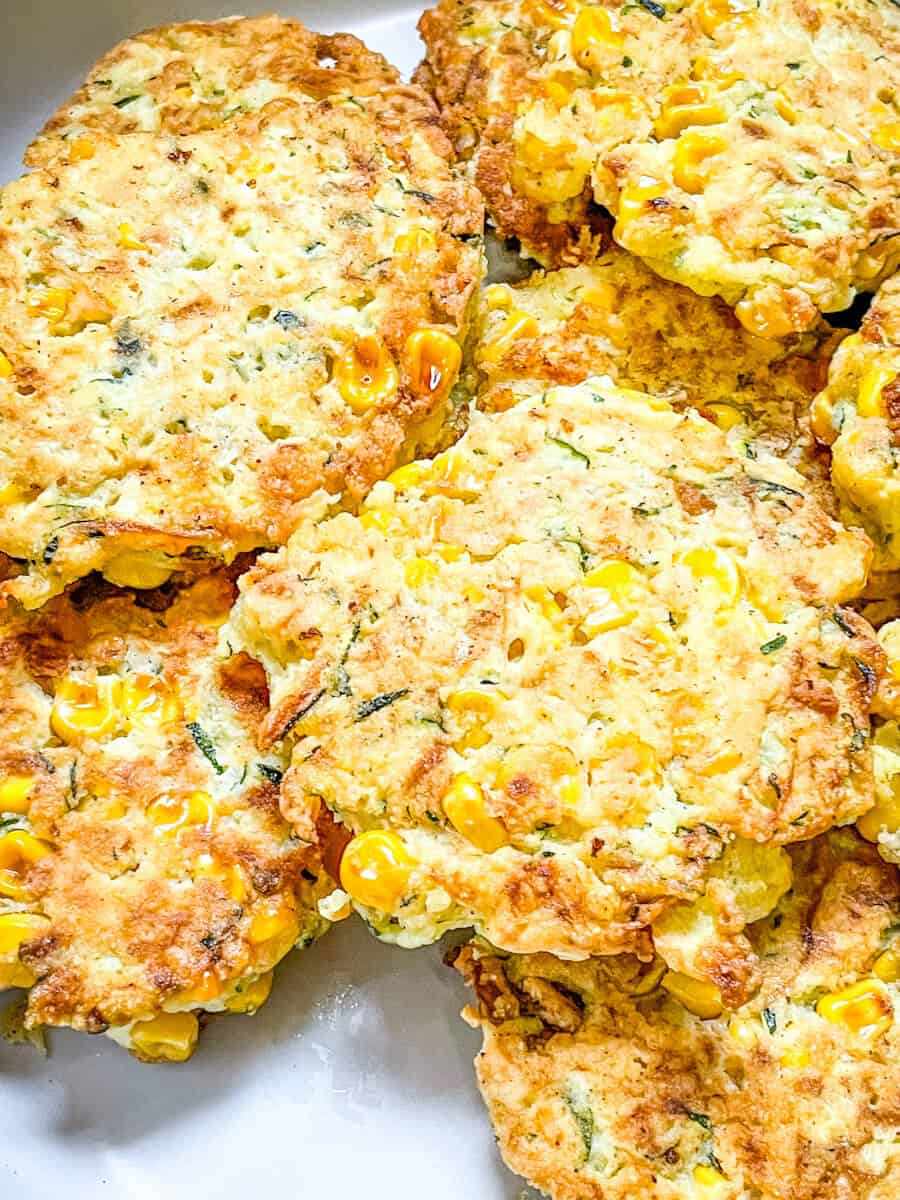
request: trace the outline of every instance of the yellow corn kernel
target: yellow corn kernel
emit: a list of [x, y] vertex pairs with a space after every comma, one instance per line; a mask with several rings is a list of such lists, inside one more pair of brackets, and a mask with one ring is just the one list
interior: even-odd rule
[[631, 93], [619, 91], [591, 91], [589, 98], [593, 109], [600, 114], [608, 114], [616, 120], [638, 120], [643, 117], [647, 116], [648, 111], [646, 103], [642, 98]]
[[63, 320], [68, 310], [72, 297], [72, 292], [65, 288], [48, 286], [36, 290], [29, 295], [26, 304], [28, 314], [34, 318], [45, 318], [52, 329]]
[[383, 533], [397, 533], [403, 531], [403, 524], [394, 510], [379, 506], [374, 506], [364, 508], [360, 515], [359, 520], [361, 527], [370, 530], [377, 530]]
[[796, 109], [788, 99], [780, 92], [776, 91], [774, 94], [773, 106], [778, 115], [787, 123], [793, 125], [797, 123], [798, 118], [798, 114]]
[[130, 223], [124, 222], [118, 226], [118, 240], [121, 247], [128, 250], [139, 251], [145, 251], [149, 250], [149, 246], [145, 243], [141, 241], [133, 227]]
[[158, 676], [140, 673], [126, 677], [122, 684], [120, 703], [122, 713], [130, 724], [140, 726], [154, 725], [173, 722], [179, 719], [181, 715], [180, 706], [176, 697], [166, 682]]
[[153, 1019], [136, 1023], [130, 1031], [130, 1048], [137, 1057], [149, 1062], [184, 1062], [190, 1057], [196, 1046], [199, 1034], [199, 1022], [192, 1013], [163, 1013]]
[[25, 830], [15, 829], [0, 838], [0, 895], [19, 901], [27, 901], [30, 895], [25, 881], [31, 868], [43, 858], [50, 854], [52, 849], [49, 844], [38, 839]]
[[811, 407], [811, 424], [812, 430], [817, 440], [826, 445], [832, 444], [836, 439], [838, 432], [834, 426], [832, 405], [826, 393], [820, 393], [814, 400]]
[[624, 224], [631, 222], [645, 215], [649, 204], [666, 196], [668, 189], [666, 184], [651, 176], [641, 176], [637, 183], [628, 185], [620, 191], [616, 215], [617, 223]]
[[244, 873], [238, 863], [226, 864], [222, 863], [210, 854], [204, 853], [197, 860], [194, 867], [194, 879], [210, 878], [219, 881], [224, 884], [228, 893], [236, 903], [242, 903], [247, 897], [249, 893]]
[[366, 907], [391, 912], [409, 891], [415, 861], [397, 835], [387, 831], [373, 830], [356, 835], [347, 846], [340, 864], [340, 882], [342, 887], [354, 901]]
[[888, 983], [900, 982], [900, 954], [896, 948], [890, 948], [882, 953], [875, 961], [873, 968], [873, 974], [883, 982]]
[[399, 382], [399, 373], [387, 349], [376, 335], [365, 335], [336, 360], [334, 368], [334, 378], [342, 398], [357, 414], [362, 414], [388, 399], [396, 392]]
[[704, 166], [710, 158], [722, 153], [727, 148], [728, 142], [721, 134], [699, 130], [691, 130], [679, 137], [676, 144], [673, 160], [673, 179], [677, 186], [691, 194], [701, 193], [707, 180], [707, 173]]
[[118, 709], [121, 681], [114, 676], [99, 676], [93, 679], [68, 676], [60, 681], [57, 687], [50, 718], [51, 729], [64, 743], [77, 744], [86, 739], [103, 737], [113, 732], [117, 726], [119, 717]]
[[698, 1164], [693, 1171], [693, 1177], [698, 1186], [705, 1190], [713, 1190], [717, 1192], [728, 1182], [727, 1177], [710, 1165], [706, 1164]]
[[710, 96], [710, 89], [707, 84], [696, 82], [672, 86], [664, 90], [662, 108], [654, 126], [656, 134], [660, 140], [677, 137], [688, 127], [714, 125], [724, 122], [727, 115], [722, 105]]
[[679, 972], [669, 970], [662, 980], [662, 986], [687, 1010], [702, 1019], [713, 1019], [721, 1015], [723, 1008], [721, 994], [718, 988], [710, 982], [697, 980]]
[[858, 414], [862, 417], [886, 417], [886, 409], [883, 398], [883, 389], [897, 377], [897, 370], [881, 367], [872, 367], [864, 376], [859, 386], [856, 405]]
[[7, 355], [0, 350], [0, 378], [11, 378], [14, 374], [14, 368]]
[[179, 994], [178, 999], [179, 1003], [183, 1003], [198, 1007], [215, 999], [222, 993], [222, 982], [214, 971], [208, 969], [203, 971], [200, 978], [193, 988]]
[[437, 401], [445, 400], [455, 383], [462, 361], [462, 351], [456, 340], [446, 331], [439, 329], [420, 329], [411, 334], [406, 343], [406, 353], [407, 369], [413, 391], [418, 396]]
[[519, 340], [532, 339], [538, 336], [539, 328], [535, 318], [520, 310], [512, 310], [506, 318], [502, 327], [484, 346], [481, 357], [483, 361], [494, 362], [502, 359], [513, 343]]
[[884, 149], [900, 152], [900, 121], [893, 121], [882, 125], [873, 133], [872, 140], [875, 144]]
[[433, 476], [434, 470], [432, 463], [426, 460], [417, 460], [401, 467], [392, 472], [386, 479], [391, 484], [397, 492], [403, 492], [415, 487], [419, 487]]
[[564, 27], [577, 9], [578, 5], [577, 0], [526, 0], [525, 9], [533, 22], [537, 24], [546, 24], [558, 29]]
[[447, 699], [447, 706], [463, 730], [462, 736], [454, 742], [454, 748], [461, 752], [465, 750], [481, 748], [489, 742], [491, 736], [485, 727], [495, 716], [501, 702], [506, 697], [497, 689], [486, 689], [470, 688], [451, 693]]
[[460, 560], [466, 552], [464, 547], [455, 543], [437, 542], [433, 544], [433, 552], [439, 556], [445, 562], [450, 563], [455, 562]]
[[800, 328], [786, 305], [782, 303], [780, 289], [774, 287], [767, 296], [762, 294], [742, 299], [735, 307], [735, 314], [743, 327], [749, 332], [763, 338], [774, 339], [785, 337], [795, 332]]
[[33, 776], [19, 775], [7, 776], [0, 784], [0, 813], [12, 813], [25, 814], [28, 810], [31, 794], [34, 790], [35, 782]]
[[876, 804], [856, 821], [856, 827], [861, 836], [870, 842], [877, 843], [881, 833], [892, 835], [900, 830], [900, 776], [891, 778], [890, 788], [879, 787], [876, 791]]
[[214, 803], [210, 795], [204, 791], [196, 791], [185, 795], [174, 795], [164, 794], [156, 798], [148, 807], [146, 811], [148, 818], [161, 835], [175, 835], [181, 830], [189, 827], [208, 828], [212, 825], [215, 811]]
[[743, 1049], [750, 1050], [754, 1048], [758, 1041], [759, 1031], [757, 1023], [749, 1018], [736, 1016], [731, 1018], [728, 1024], [728, 1031], [732, 1040]]
[[592, 71], [601, 67], [607, 60], [611, 51], [620, 51], [625, 41], [623, 32], [617, 28], [609, 11], [597, 6], [586, 6], [579, 12], [572, 29], [571, 42], [572, 54], [579, 66], [586, 71]]
[[699, 56], [693, 61], [690, 73], [692, 79], [705, 81], [715, 84], [719, 90], [724, 90], [745, 78], [741, 73], [713, 61], [707, 56]]
[[717, 426], [726, 432], [740, 424], [745, 420], [741, 411], [733, 405], [722, 402], [714, 402], [702, 407], [703, 415], [711, 417]]
[[156, 559], [144, 554], [135, 552], [118, 555], [104, 565], [103, 574], [108, 581], [120, 587], [140, 589], [150, 589], [158, 587], [165, 583], [172, 575], [172, 568], [163, 555]]
[[874, 979], [863, 979], [841, 991], [823, 996], [815, 1007], [818, 1015], [835, 1024], [840, 1024], [866, 1040], [884, 1034], [893, 1022], [893, 1008], [890, 996], [881, 982]]
[[555, 80], [548, 80], [543, 82], [542, 89], [545, 97], [559, 109], [566, 107], [572, 101], [572, 93], [566, 86]]
[[503, 310], [507, 311], [511, 309], [514, 297], [512, 290], [505, 284], [494, 284], [489, 286], [484, 290], [483, 297], [489, 311]]
[[736, 563], [728, 552], [718, 547], [696, 547], [679, 555], [676, 561], [688, 569], [701, 588], [714, 593], [720, 605], [730, 605], [736, 602], [740, 593], [740, 574]]
[[13, 987], [28, 987], [36, 981], [34, 975], [30, 969], [19, 961], [19, 953], [22, 946], [40, 936], [50, 928], [50, 922], [39, 915], [22, 912], [0, 913], [0, 990]]
[[727, 24], [730, 29], [747, 25], [752, 21], [755, 7], [749, 0], [700, 0], [696, 8], [696, 12], [698, 23], [705, 34], [710, 37], [714, 37], [721, 27]]
[[710, 757], [697, 769], [697, 774], [707, 778], [726, 773], [740, 765], [743, 760], [742, 755], [737, 751], [724, 750]]
[[549, 589], [542, 585], [533, 585], [524, 588], [523, 593], [526, 598], [539, 608], [541, 616], [557, 630], [564, 628], [562, 609]]
[[407, 561], [404, 565], [404, 575], [407, 586], [413, 589], [421, 588], [427, 583], [438, 577], [439, 569], [435, 564], [426, 558], [416, 557]]
[[629, 624], [637, 614], [637, 606], [646, 594], [646, 584], [639, 570], [623, 560], [610, 559], [603, 562], [587, 574], [580, 585], [590, 590], [590, 609], [579, 625], [581, 631], [588, 641], [603, 633]]
[[93, 158], [96, 150], [95, 143], [88, 137], [81, 136], [73, 139], [69, 146], [69, 157], [70, 161], [85, 161]]
[[469, 775], [464, 773], [457, 775], [443, 799], [444, 812], [456, 831], [464, 838], [485, 853], [492, 853], [508, 842], [507, 833], [501, 822], [487, 812], [483, 788]]
[[276, 896], [262, 900], [254, 907], [246, 933], [250, 941], [257, 945], [272, 943], [282, 943], [285, 953], [295, 940], [299, 931], [296, 911], [285, 896]]
[[274, 975], [273, 971], [268, 971], [248, 982], [239, 984], [234, 994], [225, 1003], [226, 1010], [232, 1013], [252, 1015], [268, 1000], [272, 989]]
[[602, 750], [590, 765], [592, 771], [599, 769], [612, 758], [617, 759], [617, 770], [656, 780], [659, 778], [659, 762], [657, 754], [653, 746], [647, 743], [633, 733], [618, 733], [609, 738]]
[[425, 254], [436, 249], [437, 245], [437, 240], [434, 233], [420, 226], [413, 226], [411, 229], [400, 235], [395, 239], [394, 254], [415, 258], [421, 254]]
[[785, 1068], [801, 1070], [809, 1066], [811, 1059], [809, 1051], [805, 1048], [801, 1046], [787, 1048], [780, 1057], [780, 1065]]

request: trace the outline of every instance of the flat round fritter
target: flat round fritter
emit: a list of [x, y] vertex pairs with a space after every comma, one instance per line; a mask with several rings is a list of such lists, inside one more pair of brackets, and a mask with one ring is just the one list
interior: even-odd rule
[[896, 940], [900, 911], [898, 874], [849, 833], [827, 837], [793, 850], [795, 887], [770, 918], [749, 931], [764, 968], [759, 993], [734, 1015], [700, 1018], [677, 1001], [702, 1012], [704, 1002], [656, 964], [642, 965], [630, 957], [569, 965], [545, 955], [509, 959], [478, 943], [462, 950], [455, 964], [478, 992], [479, 1004], [465, 1014], [484, 1029], [484, 1047], [475, 1063], [501, 1152], [508, 1165], [555, 1200], [856, 1200], [894, 1200], [900, 1190], [900, 1081], [896, 1066], [900, 1043], [900, 945]]
[[400, 84], [399, 72], [350, 34], [320, 35], [291, 20], [268, 15], [254, 18], [232, 18], [208, 23], [191, 22], [154, 28], [118, 44], [94, 65], [83, 86], [53, 115], [24, 155], [27, 166], [45, 166], [57, 156], [90, 157], [93, 134], [116, 137], [136, 132], [189, 134], [211, 129], [236, 116], [260, 109], [273, 99], [371, 97], [382, 88]]
[[819, 311], [838, 311], [893, 271], [900, 255], [900, 199], [896, 179], [900, 148], [900, 13], [890, 0], [853, 0], [839, 5], [798, 0], [677, 0], [587, 5], [574, 0], [444, 0], [420, 22], [429, 53], [418, 78], [435, 92], [460, 156], [468, 161], [500, 233], [520, 238], [523, 248], [548, 265], [569, 262], [594, 254], [591, 205], [604, 205], [615, 217], [614, 239], [664, 276], [686, 284], [702, 295], [721, 294], [749, 330], [777, 337], [810, 327]]
[[839, 497], [846, 503], [846, 520], [863, 524], [876, 544], [876, 564], [882, 569], [900, 569], [900, 469], [896, 466], [900, 441], [900, 274], [882, 285], [858, 332], [844, 340], [833, 360], [827, 386], [815, 401], [812, 425], [817, 436], [832, 447], [832, 480]]
[[28, 571], [3, 588], [32, 608], [95, 568], [116, 584], [154, 587], [187, 557], [230, 559], [242, 551], [286, 541], [306, 497], [322, 486], [353, 499], [413, 453], [437, 448], [453, 413], [469, 304], [482, 270], [482, 212], [474, 190], [451, 174], [432, 103], [422, 92], [396, 85], [367, 100], [277, 100], [216, 130], [178, 138], [142, 133], [96, 140], [93, 157], [50, 165], [6, 187], [0, 201], [0, 551], [28, 563]]
[[721, 299], [701, 297], [683, 286], [662, 280], [636, 258], [612, 247], [594, 264], [537, 274], [518, 287], [494, 286], [485, 291], [475, 360], [482, 377], [480, 405], [490, 411], [504, 410], [524, 394], [532, 394], [554, 384], [576, 384], [595, 374], [608, 374], [621, 385], [664, 396], [677, 408], [691, 405], [734, 437], [785, 457], [806, 476], [821, 483], [819, 498], [831, 504], [827, 455], [815, 443], [808, 424], [811, 401], [826, 382], [828, 363], [843, 334], [821, 321], [789, 344], [748, 334]]
[[731, 1001], [745, 993], [754, 971], [741, 926], [766, 913], [790, 881], [782, 845], [855, 818], [873, 804], [867, 711], [883, 657], [866, 622], [840, 607], [863, 583], [870, 550], [865, 534], [842, 529], [807, 495], [801, 475], [765, 453], [744, 457], [719, 429], [692, 410], [677, 415], [664, 401], [596, 379], [578, 387], [552, 389], [501, 414], [476, 414], [464, 439], [432, 462], [412, 463], [375, 488], [360, 514], [304, 523], [281, 554], [263, 558], [244, 578], [227, 639], [266, 667], [271, 691], [266, 742], [294, 738], [293, 764], [283, 788], [283, 812], [306, 837], [323, 802], [357, 835], [343, 858], [341, 882], [381, 936], [408, 946], [433, 940], [447, 928], [472, 924], [506, 950], [551, 952], [574, 958], [649, 947], [650, 930], [669, 962], [715, 981]]
[[315, 851], [295, 837], [279, 813], [279, 786], [285, 763], [278, 753], [257, 751], [255, 737], [266, 706], [265, 682], [259, 667], [235, 658], [223, 670], [216, 643], [236, 589], [231, 579], [218, 571], [173, 597], [148, 592], [140, 605], [128, 594], [102, 595], [90, 603], [83, 584], [68, 598], [55, 598], [39, 613], [2, 620], [0, 634], [0, 987], [30, 986], [26, 1022], [108, 1033], [146, 1058], [187, 1056], [197, 1035], [196, 1011], [250, 1011], [266, 998], [271, 968], [296, 944], [305, 945], [325, 927], [316, 903], [333, 889]]

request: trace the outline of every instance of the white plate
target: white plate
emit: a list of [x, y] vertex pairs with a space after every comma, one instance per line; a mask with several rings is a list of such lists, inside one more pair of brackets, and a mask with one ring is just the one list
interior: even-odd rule
[[[442, 962], [439, 948], [410, 953], [382, 946], [355, 920], [337, 927], [318, 946], [292, 957], [278, 972], [273, 997], [257, 1017], [217, 1019], [205, 1032], [195, 1059], [182, 1067], [142, 1066], [106, 1038], [60, 1032], [52, 1034], [50, 1058], [0, 1042], [0, 1198], [32, 1200], [63, 1194], [73, 1200], [216, 1200], [277, 1194], [345, 1200], [511, 1200], [524, 1194], [520, 1183], [499, 1165], [486, 1116], [477, 1097], [471, 1064], [480, 1039], [457, 1018], [467, 994]], [[4, 0], [2, 8], [4, 53], [0, 73], [0, 179], [18, 175], [23, 147], [51, 111], [74, 89], [91, 63], [123, 36], [157, 23], [228, 15], [214, 0], [57, 0]], [[283, 3], [279, 10], [326, 32], [347, 28], [408, 73], [422, 55], [415, 29], [419, 8], [388, 0]], [[267, 11], [270, 6], [244, 5], [243, 12]]]

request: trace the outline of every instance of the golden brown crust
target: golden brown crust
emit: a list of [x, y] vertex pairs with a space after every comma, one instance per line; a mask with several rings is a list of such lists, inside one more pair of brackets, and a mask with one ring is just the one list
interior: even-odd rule
[[[702, 1020], [681, 1008], [658, 983], [660, 972], [623, 958], [573, 965], [544, 956], [505, 959], [479, 943], [461, 950], [455, 964], [478, 993], [478, 1006], [467, 1014], [483, 1027], [485, 1042], [475, 1066], [503, 1156], [510, 1167], [555, 1200], [707, 1200], [745, 1200], [760, 1195], [801, 1200], [889, 1200], [900, 1185], [900, 1088], [896, 1074], [899, 986], [873, 977], [873, 966], [895, 937], [900, 904], [897, 872], [851, 834], [839, 834], [793, 849], [795, 886], [772, 917], [752, 929], [751, 937], [764, 967], [759, 993], [732, 1017]], [[818, 1014], [820, 998], [867, 979], [886, 1022], [868, 1038]]]

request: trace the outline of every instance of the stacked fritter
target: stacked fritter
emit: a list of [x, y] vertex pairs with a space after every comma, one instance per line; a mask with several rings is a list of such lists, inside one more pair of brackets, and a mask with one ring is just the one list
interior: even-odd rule
[[[5, 746], [0, 856], [0, 983], [29, 986], [28, 1021], [106, 1030], [147, 1059], [186, 1057], [203, 1011], [256, 1008], [279, 957], [355, 907], [381, 939], [411, 948], [474, 927], [455, 963], [476, 989], [485, 1042], [478, 1075], [509, 1165], [559, 1199], [890, 1200], [900, 1188], [900, 1081], [893, 1063], [900, 970], [900, 622], [872, 628], [898, 609], [894, 443], [900, 427], [896, 268], [900, 251], [900, 17], [888, 0], [840, 5], [712, 0], [610, 7], [565, 0], [446, 0], [423, 18], [429, 97], [350, 37], [322, 38], [274, 17], [156, 30], [113, 50], [27, 153], [35, 172], [5, 189], [0, 216], [0, 404], [2, 408]], [[497, 228], [550, 269], [480, 293], [483, 215], [476, 183]], [[859, 334], [833, 330], [821, 316], [882, 285]]]

